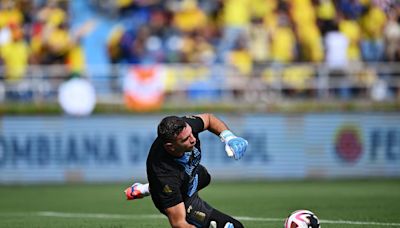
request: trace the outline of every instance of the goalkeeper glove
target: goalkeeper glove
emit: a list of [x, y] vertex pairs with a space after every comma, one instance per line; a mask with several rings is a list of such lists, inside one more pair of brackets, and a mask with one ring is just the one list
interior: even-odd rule
[[248, 144], [247, 140], [244, 139], [240, 137], [235, 136], [232, 132], [228, 130], [225, 130], [220, 133], [220, 137], [221, 139], [225, 144], [225, 150], [227, 154], [229, 157], [233, 157], [237, 160], [241, 158], [244, 154], [246, 150]]

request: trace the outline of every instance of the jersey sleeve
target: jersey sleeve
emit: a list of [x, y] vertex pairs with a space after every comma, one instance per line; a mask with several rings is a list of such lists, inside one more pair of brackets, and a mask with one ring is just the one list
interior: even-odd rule
[[158, 199], [159, 205], [161, 208], [166, 209], [170, 207], [172, 207], [182, 202], [183, 202], [182, 193], [181, 195], [180, 187], [180, 183], [181, 183], [180, 179], [176, 176], [157, 176], [155, 179], [154, 184], [150, 186], [150, 190], [152, 197], [154, 197]]
[[192, 128], [193, 133], [196, 134], [200, 133], [200, 132], [204, 131], [204, 123], [202, 119], [200, 117], [196, 116], [184, 116], [183, 118]]

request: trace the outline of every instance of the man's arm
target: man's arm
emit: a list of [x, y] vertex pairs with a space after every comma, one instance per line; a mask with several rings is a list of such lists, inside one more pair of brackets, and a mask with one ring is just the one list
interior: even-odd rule
[[208, 113], [203, 113], [205, 114], [201, 114], [195, 115], [202, 119], [204, 123], [204, 129], [209, 131], [219, 136], [221, 132], [228, 129], [227, 125], [221, 120], [212, 114]]
[[185, 207], [183, 202], [180, 203], [172, 207], [165, 209], [166, 214], [169, 220], [171, 227], [176, 228], [194, 228], [196, 227], [186, 222], [186, 214]]
[[209, 131], [219, 136], [225, 144], [225, 151], [229, 157], [233, 157], [237, 160], [242, 158], [247, 148], [248, 144], [247, 140], [240, 137], [235, 136], [228, 128], [226, 124], [221, 120], [216, 117], [213, 114], [205, 113], [197, 115], [199, 117], [203, 120], [204, 125], [204, 129]]

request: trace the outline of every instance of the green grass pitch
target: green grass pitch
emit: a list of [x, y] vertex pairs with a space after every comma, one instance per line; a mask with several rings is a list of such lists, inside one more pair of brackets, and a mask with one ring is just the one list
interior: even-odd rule
[[[291, 212], [298, 209], [308, 209], [312, 211], [320, 218], [322, 227], [327, 228], [342, 227], [346, 228], [355, 227], [400, 227], [400, 179], [389, 180], [346, 180], [324, 181], [280, 181], [214, 182], [200, 193], [201, 197], [218, 209], [239, 218], [246, 227], [255, 228], [274, 227], [283, 227], [284, 218]], [[153, 206], [150, 198], [133, 201], [126, 201], [123, 192], [129, 183], [117, 184], [90, 184], [5, 186], [0, 184], [0, 227], [25, 227], [75, 227], [117, 227], [169, 227], [167, 219], [159, 214]]]

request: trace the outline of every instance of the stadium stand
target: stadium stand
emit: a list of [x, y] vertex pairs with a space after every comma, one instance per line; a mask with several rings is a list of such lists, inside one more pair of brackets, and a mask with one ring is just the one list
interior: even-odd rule
[[[72, 77], [88, 77], [95, 86], [101, 101], [119, 102], [123, 87], [123, 77], [132, 65], [163, 65], [167, 67], [166, 87], [169, 94], [178, 94], [182, 91], [187, 91], [195, 97], [199, 97], [199, 91], [209, 95], [210, 99], [257, 101], [275, 98], [311, 97], [320, 99], [326, 97], [342, 99], [357, 98], [397, 99], [399, 95], [400, 27], [400, 4], [393, 0], [228, 0], [220, 1], [198, 0], [143, 1], [137, 0], [100, 1], [34, 0], [1, 0], [0, 11], [0, 28], [1, 86], [3, 100], [54, 100], [59, 84]], [[372, 96], [373, 90], [380, 91], [384, 91], [380, 96]]]

